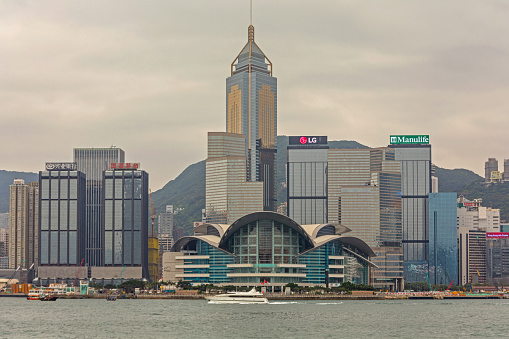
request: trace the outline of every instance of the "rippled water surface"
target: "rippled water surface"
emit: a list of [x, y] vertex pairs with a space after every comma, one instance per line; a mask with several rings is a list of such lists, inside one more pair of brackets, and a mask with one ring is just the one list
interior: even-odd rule
[[431, 300], [415, 301], [411, 300], [397, 301], [319, 301], [293, 302], [273, 301], [269, 304], [255, 305], [239, 305], [209, 304], [203, 300], [118, 300], [114, 302], [103, 300], [58, 300], [54, 302], [29, 301], [22, 298], [11, 298], [1, 297], [0, 302], [0, 338], [130, 338], [134, 337], [153, 338], [370, 338], [461, 338], [469, 337], [480, 338], [500, 338], [509, 337], [509, 300]]

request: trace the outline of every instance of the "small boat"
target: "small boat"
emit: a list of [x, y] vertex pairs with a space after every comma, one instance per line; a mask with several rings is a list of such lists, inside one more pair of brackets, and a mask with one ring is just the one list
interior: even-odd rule
[[39, 298], [40, 301], [54, 301], [58, 299], [58, 296], [56, 295], [50, 295], [42, 294]]
[[115, 296], [109, 296], [105, 299], [108, 301], [116, 301], [117, 299], [117, 297]]
[[265, 298], [263, 294], [259, 292], [258, 293], [254, 287], [250, 291], [246, 292], [229, 292], [225, 294], [221, 294], [209, 297], [205, 297], [205, 299], [213, 303], [220, 303], [237, 304], [246, 303], [261, 304], [265, 304], [269, 303], [267, 298]]

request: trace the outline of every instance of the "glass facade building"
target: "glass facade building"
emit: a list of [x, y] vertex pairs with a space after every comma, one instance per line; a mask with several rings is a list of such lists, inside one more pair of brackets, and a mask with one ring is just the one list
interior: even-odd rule
[[430, 284], [449, 284], [454, 281], [458, 285], [458, 257], [457, 234], [457, 194], [453, 192], [447, 193], [429, 193], [429, 258], [428, 275]]
[[328, 164], [327, 155], [328, 145], [298, 145], [290, 145], [287, 149], [287, 212], [289, 217], [300, 224], [319, 224], [326, 223], [328, 219], [327, 213], [328, 207], [328, 180], [327, 170]]
[[403, 289], [403, 261], [401, 241], [402, 237], [401, 202], [400, 194], [401, 188], [401, 177], [400, 164], [395, 159], [395, 153], [393, 149], [387, 148], [375, 148], [371, 149], [328, 149], [328, 222], [341, 224], [352, 230], [351, 235], [363, 240], [372, 248], [376, 255], [373, 261], [378, 267], [372, 273], [372, 285], [376, 288], [399, 290]]
[[149, 279], [148, 262], [148, 175], [145, 171], [130, 169], [105, 170], [103, 176], [104, 196], [103, 232], [104, 256], [102, 260], [105, 267], [142, 267], [143, 278]]
[[324, 285], [336, 286], [346, 281], [369, 284], [369, 270], [373, 265], [369, 257], [375, 255], [368, 245], [360, 239], [343, 235], [351, 230], [338, 224], [300, 225], [286, 216], [271, 212], [258, 212], [244, 216], [230, 225], [203, 224], [197, 227], [195, 236], [185, 237], [176, 242], [172, 249], [173, 254], [181, 253], [181, 256], [173, 256], [172, 266], [168, 269], [174, 273], [173, 279], [183, 279], [198, 283], [209, 283], [242, 286], [255, 286], [269, 283], [277, 290], [281, 290], [286, 283], [295, 283], [309, 286]]
[[[84, 173], [73, 170], [47, 170], [39, 172], [40, 200], [40, 224], [39, 257], [41, 266], [79, 266], [85, 255], [85, 203], [86, 181]], [[59, 278], [71, 278], [61, 276]]]
[[395, 149], [396, 158], [401, 164], [401, 190], [402, 206], [403, 228], [403, 242], [404, 272], [405, 280], [409, 282], [418, 282], [426, 280], [425, 273], [429, 263], [429, 218], [428, 195], [431, 191], [432, 187], [431, 152], [431, 145], [390, 145], [390, 147]]
[[264, 196], [263, 205], [264, 210], [275, 211], [275, 193], [274, 189], [275, 173], [275, 160], [277, 144], [277, 78], [272, 76], [272, 64], [266, 56], [254, 41], [254, 26], [248, 26], [248, 41], [231, 65], [231, 76], [226, 79], [226, 131], [230, 133], [242, 134], [246, 136], [243, 156], [246, 157], [247, 164], [246, 181], [263, 181]]
[[103, 171], [109, 169], [111, 163], [123, 163], [125, 156], [123, 149], [113, 147], [109, 148], [74, 148], [74, 161], [77, 165], [77, 170], [85, 174], [87, 186], [86, 193], [86, 263], [90, 266], [103, 266], [102, 260], [103, 256], [102, 247], [102, 215], [103, 201], [102, 192], [103, 194], [102, 183]]

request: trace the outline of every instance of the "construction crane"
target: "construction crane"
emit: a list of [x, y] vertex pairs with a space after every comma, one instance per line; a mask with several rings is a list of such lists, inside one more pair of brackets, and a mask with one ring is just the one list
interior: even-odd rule
[[79, 277], [79, 274], [81, 270], [82, 266], [84, 262], [85, 258], [83, 258], [79, 267], [75, 280], [73, 286], [77, 286], [77, 282]]
[[156, 237], [154, 236], [155, 226], [155, 222], [156, 216], [155, 209], [153, 205], [152, 193], [150, 189], [149, 188], [150, 204], [151, 216], [152, 226], [152, 230], [151, 237]]
[[124, 265], [121, 271], [118, 279], [116, 283], [115, 288], [118, 288], [118, 286], [120, 282], [122, 275], [126, 267], [126, 265]]
[[23, 260], [22, 264], [18, 266], [18, 267], [9, 278], [5, 285], [4, 286], [1, 291], [5, 291], [7, 288], [7, 287], [14, 278], [14, 277], [16, 274], [20, 269], [25, 262], [27, 260]]

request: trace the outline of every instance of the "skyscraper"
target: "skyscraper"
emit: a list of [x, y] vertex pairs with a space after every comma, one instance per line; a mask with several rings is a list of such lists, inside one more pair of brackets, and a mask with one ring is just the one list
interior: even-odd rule
[[9, 257], [9, 268], [16, 268], [21, 265], [22, 268], [28, 268], [33, 264], [37, 264], [38, 241], [38, 217], [39, 209], [38, 194], [39, 194], [37, 182], [26, 184], [23, 179], [15, 179], [13, 184], [10, 185], [9, 204], [9, 243], [8, 247]]
[[272, 76], [272, 63], [254, 41], [254, 28], [251, 24], [248, 29], [248, 41], [244, 47], [231, 64], [231, 75], [226, 80], [226, 131], [230, 133], [242, 134], [246, 136], [245, 145], [245, 155], [247, 159], [247, 170], [246, 177], [248, 181], [262, 181], [264, 189], [263, 200], [263, 210], [274, 211], [275, 205], [275, 192], [274, 188], [275, 174], [275, 160], [277, 144], [277, 78]]
[[428, 195], [432, 190], [431, 147], [428, 136], [402, 136], [405, 137], [417, 137], [412, 140], [411, 138], [404, 139], [403, 143], [398, 141], [394, 141], [394, 138], [402, 138], [397, 136], [391, 136], [391, 142], [399, 142], [398, 144], [391, 144], [390, 147], [395, 149], [396, 160], [401, 163], [401, 190], [402, 206], [403, 228], [403, 246], [404, 268], [405, 281], [412, 282], [416, 282], [425, 281], [429, 262], [429, 216]]
[[[79, 270], [79, 266], [85, 257], [85, 204], [86, 180], [84, 174], [76, 170], [76, 163], [47, 163], [45, 171], [39, 172], [40, 195], [40, 265], [38, 273], [39, 278], [45, 283], [59, 279], [66, 279], [69, 284], [73, 282]], [[87, 270], [82, 270], [84, 274], [80, 275], [80, 278], [88, 278]]]
[[327, 222], [327, 210], [328, 206], [327, 195], [327, 177], [328, 145], [326, 136], [316, 137], [310, 137], [290, 136], [287, 151], [287, 195], [288, 199], [287, 210], [288, 216], [299, 224], [323, 224]]
[[[104, 265], [112, 268], [126, 266], [139, 279], [144, 278], [149, 279], [148, 245], [148, 174], [144, 171], [137, 169], [118, 168], [104, 171]], [[104, 275], [110, 272], [118, 273], [118, 270], [99, 270], [103, 275], [96, 277], [105, 279], [114, 277]]]
[[377, 256], [371, 259], [378, 267], [373, 269], [373, 287], [400, 291], [403, 287], [403, 267], [401, 242], [402, 236], [401, 213], [401, 200], [399, 194], [401, 187], [401, 178], [400, 165], [395, 159], [394, 149], [386, 148], [377, 148], [373, 149], [328, 149], [328, 223], [338, 223], [351, 229], [351, 235], [359, 238], [366, 242], [373, 250]]
[[124, 163], [124, 159], [125, 155], [123, 150], [112, 146], [111, 148], [74, 148], [74, 161], [77, 165], [77, 170], [85, 174], [87, 186], [86, 195], [86, 263], [90, 266], [103, 266], [102, 258], [103, 256], [102, 249], [102, 222], [101, 215], [103, 206], [102, 187], [102, 181], [103, 171], [109, 169], [111, 163]]
[[430, 222], [429, 227], [429, 248], [430, 252], [429, 257], [429, 269], [428, 276], [431, 284], [449, 284], [452, 282], [458, 283], [458, 254], [457, 231], [457, 195], [453, 192], [445, 193], [429, 193], [429, 218]]
[[[206, 162], [206, 214], [207, 222], [211, 223], [226, 224], [234, 221], [246, 214], [263, 210], [263, 183], [259, 182], [250, 182], [246, 181], [245, 135], [240, 134], [219, 132], [208, 132], [208, 156]], [[175, 235], [173, 241], [177, 241]]]

